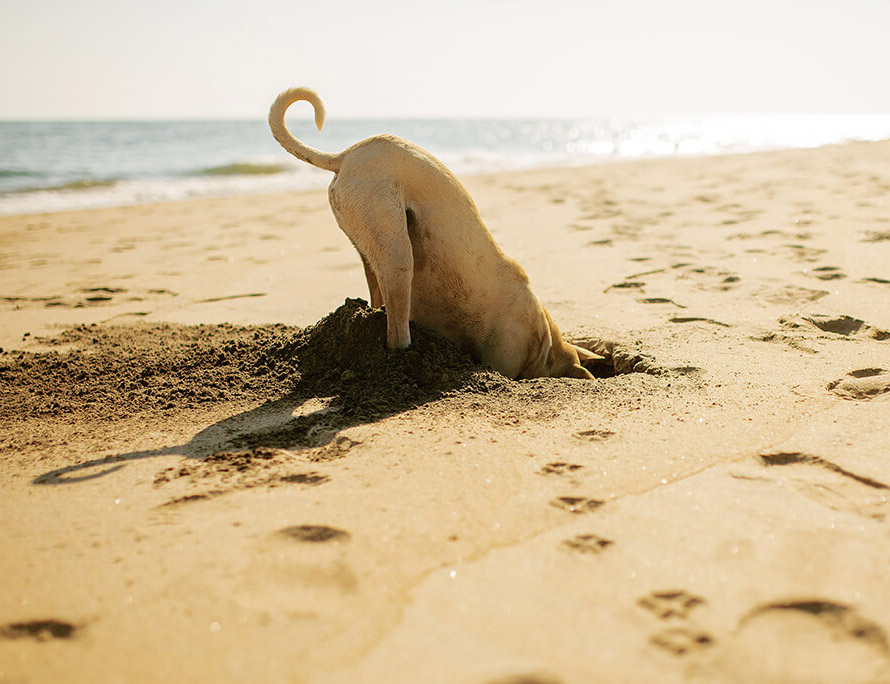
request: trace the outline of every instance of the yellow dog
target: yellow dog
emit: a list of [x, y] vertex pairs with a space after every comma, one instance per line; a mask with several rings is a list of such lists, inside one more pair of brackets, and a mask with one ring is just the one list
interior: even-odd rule
[[316, 125], [320, 131], [326, 113], [317, 93], [307, 88], [294, 88], [281, 93], [270, 108], [269, 123], [274, 137], [286, 151], [303, 161], [336, 174], [329, 187], [329, 201], [339, 226], [355, 246], [363, 262], [373, 308], [385, 306], [387, 319], [387, 343], [390, 349], [406, 349], [411, 343], [409, 319], [448, 338], [479, 361], [511, 378], [558, 377], [593, 378], [582, 362], [602, 357], [563, 341], [557, 328], [530, 288], [528, 277], [520, 265], [505, 255], [485, 226], [471, 197], [450, 170], [425, 150], [396, 136], [380, 135], [366, 139], [337, 154], [324, 153], [297, 140], [286, 127], [284, 116], [290, 104], [307, 100], [314, 108]]

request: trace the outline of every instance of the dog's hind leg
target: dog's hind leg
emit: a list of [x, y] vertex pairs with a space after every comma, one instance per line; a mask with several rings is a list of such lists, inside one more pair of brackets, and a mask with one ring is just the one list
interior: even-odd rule
[[400, 210], [396, 216], [391, 216], [387, 223], [394, 229], [385, 233], [387, 237], [382, 237], [378, 246], [379, 251], [372, 266], [378, 282], [387, 317], [387, 344], [390, 349], [404, 349], [410, 346], [411, 339], [409, 327], [413, 273], [413, 256], [405, 222], [404, 212]]
[[409, 324], [410, 316], [412, 268], [405, 271], [401, 266], [389, 271], [383, 294], [387, 317], [387, 344], [390, 349], [407, 349], [411, 343], [410, 329]]
[[361, 256], [367, 283], [369, 290], [371, 308], [381, 308], [383, 305], [383, 299], [376, 275], [365, 257]]
[[365, 269], [373, 306], [385, 305], [387, 317], [387, 344], [390, 349], [403, 349], [409, 347], [411, 341], [409, 323], [414, 262], [411, 242], [408, 234], [405, 207], [398, 194], [388, 188], [372, 187], [360, 182], [351, 182], [340, 177], [329, 188], [331, 205], [338, 223], [360, 253]]

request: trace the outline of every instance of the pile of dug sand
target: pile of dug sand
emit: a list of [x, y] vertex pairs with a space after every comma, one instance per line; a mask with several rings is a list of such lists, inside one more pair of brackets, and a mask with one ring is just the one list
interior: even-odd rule
[[313, 396], [336, 395], [341, 413], [352, 418], [368, 419], [421, 404], [449, 392], [468, 390], [486, 392], [510, 382], [499, 374], [476, 366], [471, 358], [449, 341], [411, 322], [411, 348], [392, 352], [386, 346], [386, 315], [384, 310], [372, 310], [362, 299], [347, 299], [343, 305], [285, 345], [270, 348], [267, 358], [287, 365], [295, 358], [301, 375], [297, 392]]
[[253, 326], [156, 324], [113, 327], [93, 325], [76, 327], [55, 338], [42, 341], [50, 350], [37, 352], [5, 352], [0, 359], [0, 378], [5, 390], [0, 396], [0, 412], [8, 423], [46, 416], [112, 420], [141, 413], [183, 412], [217, 403], [271, 401], [287, 395], [333, 397], [344, 420], [365, 420], [413, 407], [449, 392], [465, 390], [488, 391], [510, 381], [500, 375], [479, 367], [452, 343], [412, 323], [412, 346], [409, 350], [392, 352], [386, 348], [386, 312], [372, 309], [361, 299], [349, 299], [339, 308], [313, 326], [303, 329], [280, 325]]
[[209, 404], [237, 399], [262, 400], [287, 391], [298, 377], [296, 362], [279, 359], [271, 366], [266, 355], [271, 345], [288, 343], [300, 330], [283, 326], [182, 325], [162, 324], [106, 327], [93, 324], [70, 329], [54, 339], [40, 340], [49, 350], [36, 352], [17, 351], [4, 353], [0, 360], [0, 375], [4, 388], [0, 398], [0, 413], [10, 419], [63, 416], [73, 419], [103, 418], [113, 420], [138, 413], [189, 410]]

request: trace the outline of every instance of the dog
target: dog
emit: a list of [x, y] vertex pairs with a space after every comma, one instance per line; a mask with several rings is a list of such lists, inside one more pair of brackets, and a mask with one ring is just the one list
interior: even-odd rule
[[531, 290], [528, 277], [520, 265], [502, 252], [483, 221], [472, 198], [451, 171], [439, 160], [415, 144], [392, 135], [378, 135], [362, 140], [336, 155], [320, 151], [296, 139], [284, 124], [287, 107], [301, 100], [313, 105], [316, 127], [321, 130], [326, 115], [323, 103], [313, 90], [301, 87], [282, 91], [270, 108], [269, 123], [273, 136], [288, 153], [309, 164], [335, 173], [328, 192], [335, 219], [361, 256], [373, 308], [385, 307], [387, 324], [386, 343], [391, 350], [405, 349], [411, 345], [410, 320], [451, 340], [476, 360], [510, 378], [561, 377], [594, 378], [583, 365], [603, 357], [564, 341], [556, 325]]

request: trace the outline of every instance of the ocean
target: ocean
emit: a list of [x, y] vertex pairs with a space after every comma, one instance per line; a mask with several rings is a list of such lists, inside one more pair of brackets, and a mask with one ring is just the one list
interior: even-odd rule
[[[30, 213], [326, 186], [332, 175], [291, 158], [274, 142], [264, 121], [40, 122], [0, 122], [0, 214]], [[824, 116], [712, 117], [652, 121], [623, 119], [419, 120], [329, 120], [319, 134], [310, 121], [290, 120], [289, 125], [297, 138], [326, 151], [338, 151], [366, 137], [381, 133], [398, 134], [426, 148], [459, 174], [553, 166], [582, 165], [612, 160], [739, 153], [767, 149], [811, 147], [854, 140], [871, 141], [890, 138], [890, 116]]]

